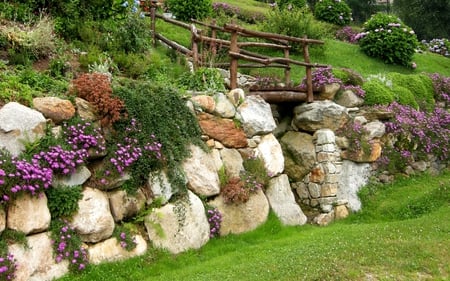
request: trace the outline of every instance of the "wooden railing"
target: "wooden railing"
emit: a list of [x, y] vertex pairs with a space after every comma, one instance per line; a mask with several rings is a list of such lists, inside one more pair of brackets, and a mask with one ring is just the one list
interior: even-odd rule
[[[175, 50], [191, 58], [194, 67], [205, 66], [212, 66], [216, 67], [229, 68], [230, 76], [230, 89], [238, 88], [238, 68], [273, 67], [280, 68], [284, 68], [284, 81], [286, 86], [284, 88], [270, 89], [260, 89], [251, 93], [261, 95], [265, 100], [274, 102], [303, 101], [311, 102], [314, 101], [312, 79], [312, 68], [319, 67], [328, 67], [326, 65], [311, 63], [310, 59], [308, 46], [311, 44], [325, 44], [320, 40], [294, 37], [271, 33], [249, 30], [232, 23], [226, 24], [222, 27], [216, 25], [214, 21], [211, 23], [206, 23], [194, 20], [190, 24], [173, 19], [157, 13], [155, 6], [152, 6], [150, 13], [153, 44], [155, 44], [159, 41], [169, 46]], [[190, 48], [169, 39], [156, 31], [156, 20], [160, 19], [166, 22], [180, 27], [190, 31], [191, 35]], [[292, 87], [291, 78], [291, 65], [297, 65], [304, 66], [306, 70], [306, 89], [297, 87]], [[255, 47], [270, 48], [282, 50], [284, 57], [272, 57], [245, 50], [249, 47]], [[218, 46], [228, 49], [229, 62], [221, 63], [211, 63], [216, 55]], [[302, 45], [303, 61], [294, 60], [290, 58], [290, 51], [293, 43]], [[221, 39], [217, 36], [219, 32], [227, 33], [230, 40]], [[208, 29], [210, 36], [205, 35], [206, 32], [196, 27], [194, 23]], [[257, 38], [258, 42], [248, 40], [249, 37]], [[246, 41], [240, 41], [241, 37], [247, 39]], [[240, 63], [240, 61], [246, 61], [252, 63]], [[205, 51], [210, 56], [206, 59]]]

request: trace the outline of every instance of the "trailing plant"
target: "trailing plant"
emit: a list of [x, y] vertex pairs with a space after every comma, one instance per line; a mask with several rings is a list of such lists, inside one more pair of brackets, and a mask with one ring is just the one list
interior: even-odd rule
[[412, 59], [418, 44], [417, 38], [413, 30], [402, 22], [400, 19], [392, 15], [381, 13], [377, 13], [371, 17], [368, 21], [364, 23], [364, 31], [357, 36], [361, 50], [369, 56], [381, 59], [386, 63], [393, 64], [397, 64], [405, 66], [411, 66]]
[[67, 186], [58, 186], [60, 187], [50, 188], [45, 192], [48, 200], [48, 206], [52, 219], [61, 218], [69, 218], [77, 211], [79, 206], [78, 201], [82, 199], [82, 186], [65, 187]]
[[448, 144], [450, 140], [450, 115], [447, 111], [437, 107], [431, 112], [422, 111], [394, 102], [388, 106], [382, 108], [393, 113], [394, 119], [384, 123], [386, 126], [386, 132], [393, 137], [391, 142], [392, 150], [383, 151], [383, 155], [387, 157], [382, 159], [387, 163], [391, 157], [387, 152], [392, 152], [402, 157], [404, 163], [410, 163], [414, 160], [427, 160], [429, 155], [433, 155], [443, 161], [448, 161], [450, 154]]
[[206, 214], [210, 228], [210, 238], [219, 237], [220, 235], [220, 229], [222, 220], [222, 216], [218, 208], [207, 205], [206, 204], [205, 212], [206, 210]]
[[70, 224], [67, 220], [57, 219], [51, 221], [50, 227], [51, 237], [53, 244], [53, 250], [55, 257], [56, 264], [64, 260], [67, 260], [69, 264], [69, 270], [73, 272], [78, 272], [84, 270], [88, 264], [88, 260], [87, 253], [86, 249], [82, 247], [82, 242], [76, 231], [74, 227], [70, 226]]
[[120, 98], [114, 97], [109, 78], [105, 75], [97, 73], [85, 73], [72, 81], [73, 86], [72, 91], [74, 93], [79, 97], [85, 99], [93, 104], [96, 108], [98, 113], [101, 117], [101, 121], [104, 126], [110, 125], [119, 120], [122, 116], [122, 111], [124, 108], [124, 103]]
[[315, 4], [314, 9], [314, 16], [318, 19], [330, 23], [342, 26], [349, 24], [353, 20], [352, 17], [351, 9], [344, 0], [321, 0]]
[[[144, 143], [148, 142], [151, 135], [155, 136], [161, 145], [161, 153], [163, 158], [159, 159], [152, 157], [143, 157], [138, 160], [131, 171], [134, 179], [143, 184], [148, 178], [149, 172], [164, 167], [168, 167], [168, 176], [174, 188], [177, 188], [182, 191], [186, 189], [185, 183], [182, 177], [183, 173], [180, 170], [179, 165], [189, 154], [188, 145], [192, 143], [204, 147], [204, 143], [201, 140], [201, 130], [195, 116], [189, 109], [180, 97], [180, 93], [175, 89], [167, 86], [157, 85], [153, 83], [137, 83], [134, 81], [123, 79], [114, 87], [114, 91], [118, 96], [124, 100], [128, 113], [129, 118], [134, 118], [140, 122], [140, 130], [136, 131], [134, 136], [140, 143]], [[116, 138], [123, 139], [119, 134], [124, 134], [129, 126], [129, 120], [123, 119], [115, 124]]]

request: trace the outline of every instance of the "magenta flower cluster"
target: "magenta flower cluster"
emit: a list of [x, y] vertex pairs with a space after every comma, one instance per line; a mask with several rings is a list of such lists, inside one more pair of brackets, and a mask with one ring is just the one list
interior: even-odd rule
[[354, 44], [357, 44], [358, 42], [358, 32], [354, 30], [351, 26], [344, 26], [344, 27], [336, 32], [336, 38], [339, 40], [347, 42]]
[[119, 236], [119, 243], [122, 248], [127, 250], [129, 251], [133, 250], [136, 247], [137, 243], [136, 238], [128, 233], [128, 234], [125, 232], [121, 232]]
[[210, 227], [210, 238], [212, 238], [220, 236], [220, 229], [222, 220], [222, 216], [218, 208], [207, 209], [207, 217]]
[[41, 166], [46, 166], [52, 170], [54, 174], [59, 174], [64, 175], [73, 174], [78, 166], [84, 163], [88, 155], [86, 149], [70, 150], [65, 150], [59, 145], [50, 147], [48, 151], [43, 151], [33, 156], [33, 161], [39, 162]]
[[58, 264], [64, 260], [69, 260], [69, 268], [77, 270], [83, 270], [88, 263], [88, 259], [86, 250], [82, 247], [78, 237], [77, 238], [76, 230], [65, 220], [62, 226], [59, 231], [59, 234], [56, 239], [53, 240], [55, 255], [56, 255], [55, 260]]
[[94, 149], [94, 154], [99, 155], [106, 150], [105, 141], [100, 129], [95, 127], [91, 122], [86, 121], [75, 125], [69, 125], [65, 124], [63, 130], [66, 143], [70, 145], [73, 150], [85, 150]]
[[256, 179], [256, 176], [245, 171], [240, 174], [240, 177], [243, 183], [245, 188], [249, 189], [249, 191], [253, 193], [263, 189], [264, 188], [264, 184], [260, 182]]
[[450, 104], [450, 77], [446, 77], [438, 73], [434, 73], [430, 75], [430, 76], [433, 82], [434, 89], [435, 93], [435, 97], [436, 101], [441, 101], [446, 103], [447, 105]]
[[391, 133], [396, 139], [394, 146], [395, 150], [401, 154], [407, 160], [413, 160], [412, 157], [416, 160], [424, 160], [430, 155], [435, 155], [441, 160], [448, 160], [450, 155], [449, 151], [450, 135], [450, 113], [444, 109], [436, 107], [433, 112], [427, 112], [416, 110], [408, 106], [398, 104], [395, 102], [385, 108], [389, 111], [394, 113], [395, 119], [385, 123], [387, 133]]
[[15, 274], [17, 267], [17, 265], [13, 255], [9, 252], [6, 257], [7, 258], [0, 256], [0, 280], [12, 280], [15, 278]]
[[239, 14], [240, 10], [239, 8], [235, 7], [232, 6], [226, 3], [220, 2], [216, 2], [212, 4], [212, 6], [213, 12], [217, 15], [221, 14], [222, 13], [226, 15], [230, 15], [231, 16]]
[[46, 189], [50, 187], [52, 181], [53, 173], [51, 169], [39, 165], [38, 161], [34, 160], [30, 162], [26, 160], [19, 160], [15, 158], [10, 158], [6, 157], [0, 153], [0, 204], [9, 201], [11, 197], [22, 191], [31, 193], [32, 195], [36, 195], [44, 189]]

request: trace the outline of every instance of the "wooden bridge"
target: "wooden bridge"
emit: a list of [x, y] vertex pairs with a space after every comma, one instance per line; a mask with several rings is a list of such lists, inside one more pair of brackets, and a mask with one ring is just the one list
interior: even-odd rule
[[[259, 88], [250, 88], [250, 95], [259, 95], [267, 101], [275, 103], [286, 102], [298, 102], [303, 101], [312, 102], [314, 98], [312, 80], [312, 68], [328, 66], [311, 62], [308, 48], [309, 44], [325, 44], [320, 40], [294, 37], [271, 33], [249, 30], [239, 26], [233, 22], [222, 27], [216, 25], [215, 20], [210, 23], [206, 23], [194, 20], [190, 24], [156, 13], [156, 7], [157, 1], [153, 0], [150, 12], [153, 45], [160, 41], [190, 58], [196, 68], [202, 66], [210, 66], [230, 69], [230, 89], [238, 88], [237, 80], [239, 68], [271, 67], [284, 69], [284, 87], [279, 86]], [[191, 35], [190, 47], [186, 47], [164, 36], [156, 30], [156, 20], [161, 20], [188, 30]], [[291, 65], [297, 65], [304, 66], [306, 71], [306, 88], [292, 86], [291, 75]], [[283, 57], [272, 57], [245, 50], [252, 47], [277, 49], [283, 52]], [[303, 54], [303, 61], [294, 60], [289, 57], [292, 44], [301, 44]], [[213, 63], [219, 47], [228, 49], [229, 62], [221, 63]], [[194, 24], [206, 28], [208, 32], [197, 28]], [[231, 39], [227, 40], [218, 38], [220, 31], [222, 36]]]

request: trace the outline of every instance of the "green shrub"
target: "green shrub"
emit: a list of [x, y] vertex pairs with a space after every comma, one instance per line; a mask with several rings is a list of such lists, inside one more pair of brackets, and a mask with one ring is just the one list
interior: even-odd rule
[[32, 100], [38, 93], [32, 89], [29, 85], [24, 84], [20, 82], [20, 77], [13, 75], [9, 76], [9, 75], [0, 74], [0, 100], [6, 102], [10, 102], [14, 101], [28, 106], [32, 104]]
[[221, 92], [225, 91], [224, 81], [222, 76], [218, 70], [214, 68], [201, 67], [193, 72], [187, 72], [179, 78], [178, 84], [183, 88], [187, 90], [202, 91], [207, 91], [213, 93], [218, 91]]
[[359, 45], [360, 43], [361, 50], [369, 56], [381, 59], [386, 63], [393, 64], [398, 64], [406, 66], [412, 66], [411, 62], [416, 48], [418, 45], [417, 37], [412, 29], [404, 24], [401, 20], [394, 16], [382, 13], [377, 13], [370, 18], [364, 25], [364, 32], [360, 34]]
[[212, 0], [193, 0], [189, 1], [181, 0], [166, 0], [165, 4], [169, 10], [171, 12], [175, 15], [178, 20], [189, 22], [192, 19], [196, 19], [201, 20], [211, 15], [212, 9]]
[[409, 89], [399, 85], [394, 85], [392, 88], [395, 98], [398, 102], [399, 103], [403, 105], [408, 105], [418, 110], [419, 106], [414, 96], [414, 95]]
[[113, 55], [113, 59], [119, 71], [124, 75], [131, 78], [138, 78], [148, 73], [150, 67], [152, 67], [152, 61], [147, 53], [143, 54], [131, 53], [128, 54], [124, 52], [115, 52]]
[[[261, 27], [259, 29], [267, 32], [286, 35], [294, 37], [304, 37], [305, 35], [309, 38], [316, 39], [323, 39], [327, 37], [331, 37], [332, 33], [328, 31], [327, 27], [323, 24], [315, 20], [314, 17], [308, 7], [304, 7], [300, 9], [294, 8], [290, 11], [286, 11], [278, 9], [272, 9], [266, 16], [266, 20], [261, 23]], [[319, 50], [317, 54], [324, 53], [324, 45], [310, 45], [312, 50]], [[294, 50], [302, 50], [302, 46], [299, 44], [294, 44]]]
[[48, 201], [48, 207], [50, 211], [51, 216], [53, 219], [58, 218], [68, 218], [75, 213], [78, 209], [78, 201], [82, 199], [82, 186], [69, 187], [61, 186], [62, 187], [50, 188], [45, 191]]
[[[387, 75], [387, 78], [391, 80], [394, 86], [401, 86], [407, 88], [412, 94], [415, 99], [416, 103], [422, 109], [431, 110], [434, 106], [434, 92], [431, 79], [425, 75], [408, 75], [397, 73], [392, 72]], [[399, 99], [400, 104], [401, 103]]]
[[23, 23], [29, 22], [35, 20], [35, 17], [33, 13], [32, 9], [29, 5], [21, 3], [12, 3], [12, 1], [2, 1], [4, 2], [0, 2], [0, 18], [7, 20]]
[[377, 104], [386, 105], [394, 101], [395, 99], [394, 95], [391, 89], [387, 86], [381, 81], [377, 79], [371, 79], [362, 85], [362, 89], [366, 92], [365, 99], [365, 105], [375, 105]]
[[342, 26], [349, 24], [352, 20], [351, 8], [347, 4], [344, 0], [323, 0], [316, 3], [314, 9], [314, 14], [317, 19], [330, 23]]
[[360, 74], [353, 70], [348, 68], [334, 68], [333, 67], [332, 72], [335, 78], [341, 80], [344, 85], [348, 85], [359, 86], [363, 85], [364, 81], [364, 79], [361, 74]]

